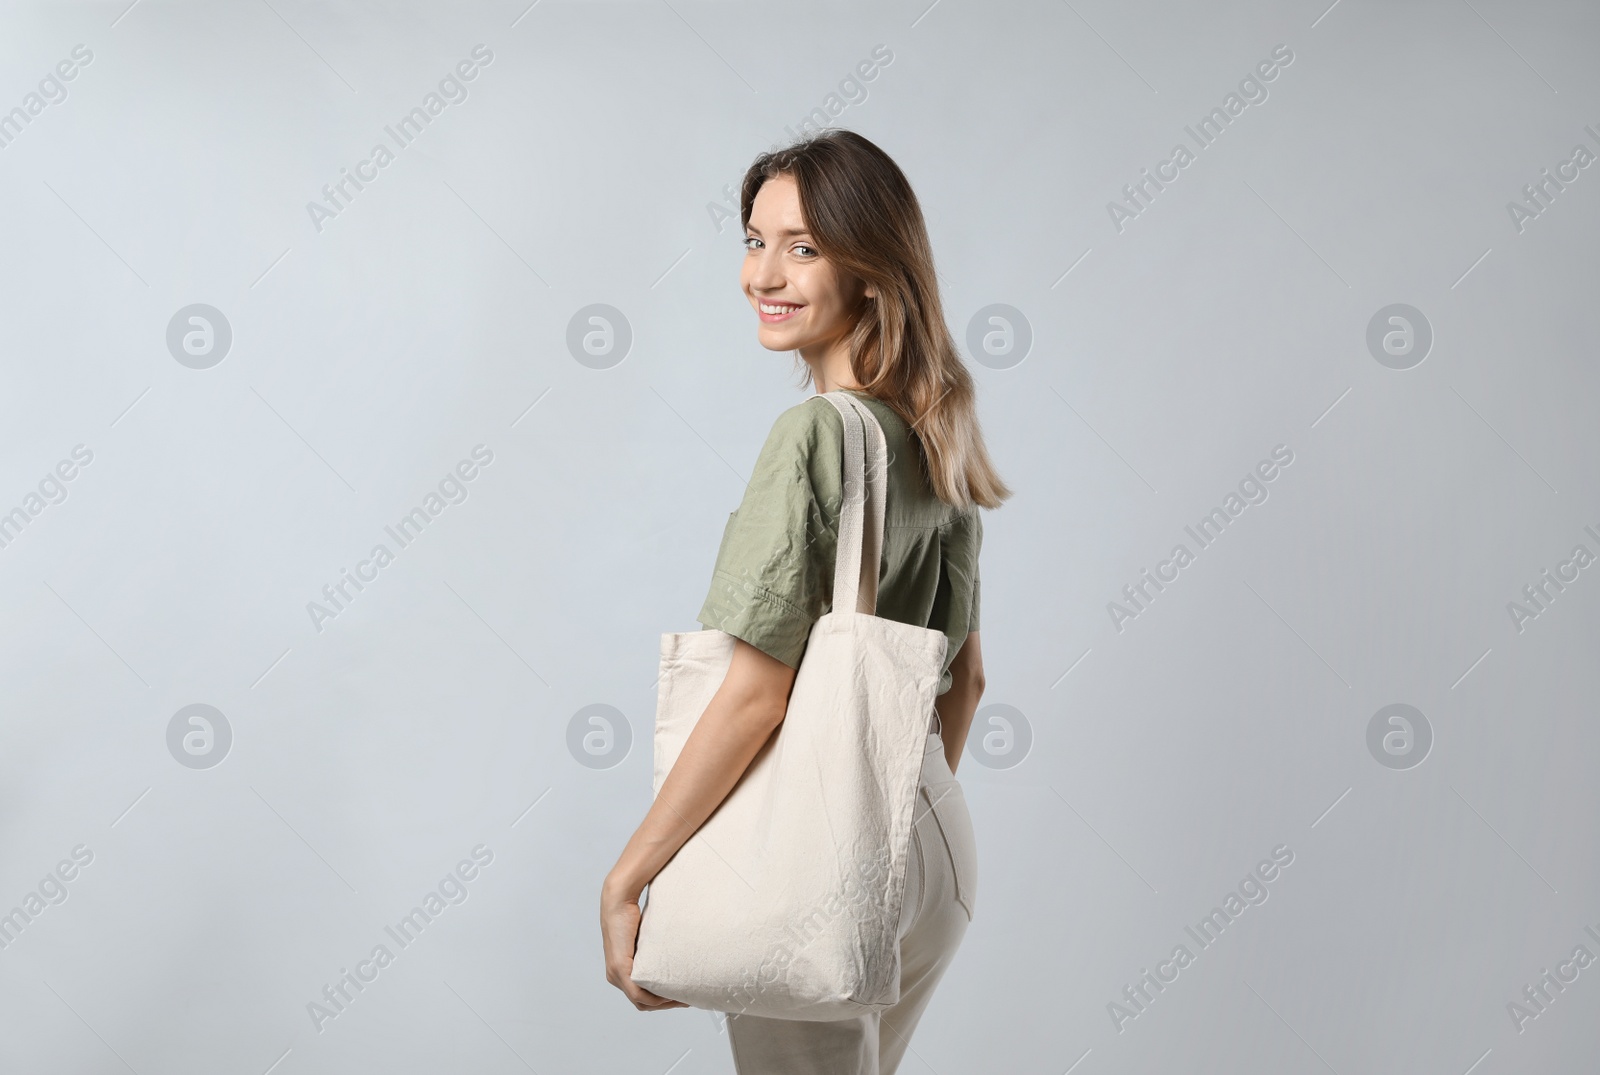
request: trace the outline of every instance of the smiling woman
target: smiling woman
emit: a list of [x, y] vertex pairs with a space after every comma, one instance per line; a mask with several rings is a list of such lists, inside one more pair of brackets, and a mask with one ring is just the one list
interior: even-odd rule
[[[739, 1073], [892, 1075], [977, 906], [977, 862], [972, 824], [955, 771], [984, 685], [979, 627], [981, 508], [997, 508], [1011, 493], [991, 464], [977, 420], [974, 383], [946, 326], [926, 226], [906, 175], [882, 149], [852, 131], [831, 129], [755, 159], [739, 192], [745, 250], [739, 278], [764, 349], [792, 352], [816, 394], [776, 416], [737, 510], [728, 519], [699, 621], [707, 631], [669, 635], [663, 644], [663, 685], [707, 667], [693, 692], [663, 686], [656, 728], [656, 799], [601, 887], [601, 920], [607, 978], [642, 1012], [695, 1004], [728, 1013], [728, 1036]], [[818, 808], [789, 813], [791, 834], [760, 853], [775, 890], [753, 898], [733, 885], [726, 915], [689, 865], [719, 824], [758, 814], [766, 834], [779, 798], [792, 805], [805, 790], [791, 783], [766, 800], [732, 792], [781, 784], [768, 760], [800, 757]], [[880, 661], [835, 646], [836, 639], [900, 631], [932, 642], [927, 653], [902, 644]], [[718, 914], [674, 918], [674, 893], [686, 891]], [[836, 876], [858, 877], [861, 899], [827, 891]], [[863, 433], [878, 460], [862, 471]], [[861, 494], [845, 492], [862, 489], [876, 521], [864, 525]], [[690, 694], [693, 719], [674, 724]], [[804, 753], [825, 738], [833, 753]], [[830, 819], [825, 832], [807, 826], [816, 818]]]
[[745, 260], [740, 282], [759, 314], [761, 344], [771, 350], [832, 352], [831, 371], [840, 387], [858, 387], [849, 375], [847, 351], [841, 349], [868, 299], [875, 297], [872, 288], [859, 278], [843, 278], [833, 263], [821, 257], [803, 219], [797, 183], [791, 176], [779, 176], [766, 183], [756, 198], [744, 245], [749, 253]]

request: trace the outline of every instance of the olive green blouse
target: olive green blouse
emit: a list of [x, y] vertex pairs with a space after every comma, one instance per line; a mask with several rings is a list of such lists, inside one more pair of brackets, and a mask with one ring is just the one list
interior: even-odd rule
[[[733, 635], [797, 669], [814, 622], [830, 610], [842, 493], [843, 422], [834, 406], [817, 394], [779, 414], [760, 453], [740, 506], [728, 519], [715, 564], [711, 588], [697, 621]], [[983, 523], [976, 504], [961, 510], [938, 499], [920, 468], [920, 446], [903, 420], [885, 403], [860, 391], [849, 390], [871, 408], [885, 434], [890, 457], [877, 616], [945, 632], [948, 642], [939, 694], [951, 685], [950, 665], [969, 633], [979, 630], [979, 556]]]

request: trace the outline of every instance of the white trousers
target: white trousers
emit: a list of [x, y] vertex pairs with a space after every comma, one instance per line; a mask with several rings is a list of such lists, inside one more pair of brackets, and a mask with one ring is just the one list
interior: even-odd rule
[[905, 898], [900, 925], [901, 993], [899, 1002], [883, 1012], [832, 1021], [803, 1021], [730, 1014], [726, 1024], [738, 1075], [894, 1075], [928, 1001], [959, 946], [972, 917], [976, 882], [976, 851], [972, 825], [961, 785], [948, 767], [940, 734], [931, 731], [927, 738], [908, 863]]

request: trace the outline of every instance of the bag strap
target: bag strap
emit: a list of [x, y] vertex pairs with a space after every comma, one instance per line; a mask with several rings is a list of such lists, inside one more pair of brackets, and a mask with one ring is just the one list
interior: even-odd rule
[[869, 615], [875, 614], [885, 523], [888, 457], [886, 438], [876, 417], [866, 405], [845, 391], [837, 390], [822, 395], [839, 411], [844, 427], [842, 499], [834, 577], [833, 610], [851, 609]]

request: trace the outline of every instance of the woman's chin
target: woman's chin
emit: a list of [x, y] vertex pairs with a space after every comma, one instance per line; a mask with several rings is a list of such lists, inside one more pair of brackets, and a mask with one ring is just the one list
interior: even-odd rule
[[793, 333], [783, 331], [782, 326], [760, 324], [758, 328], [758, 339], [762, 346], [769, 350], [776, 351], [794, 351], [802, 344]]

